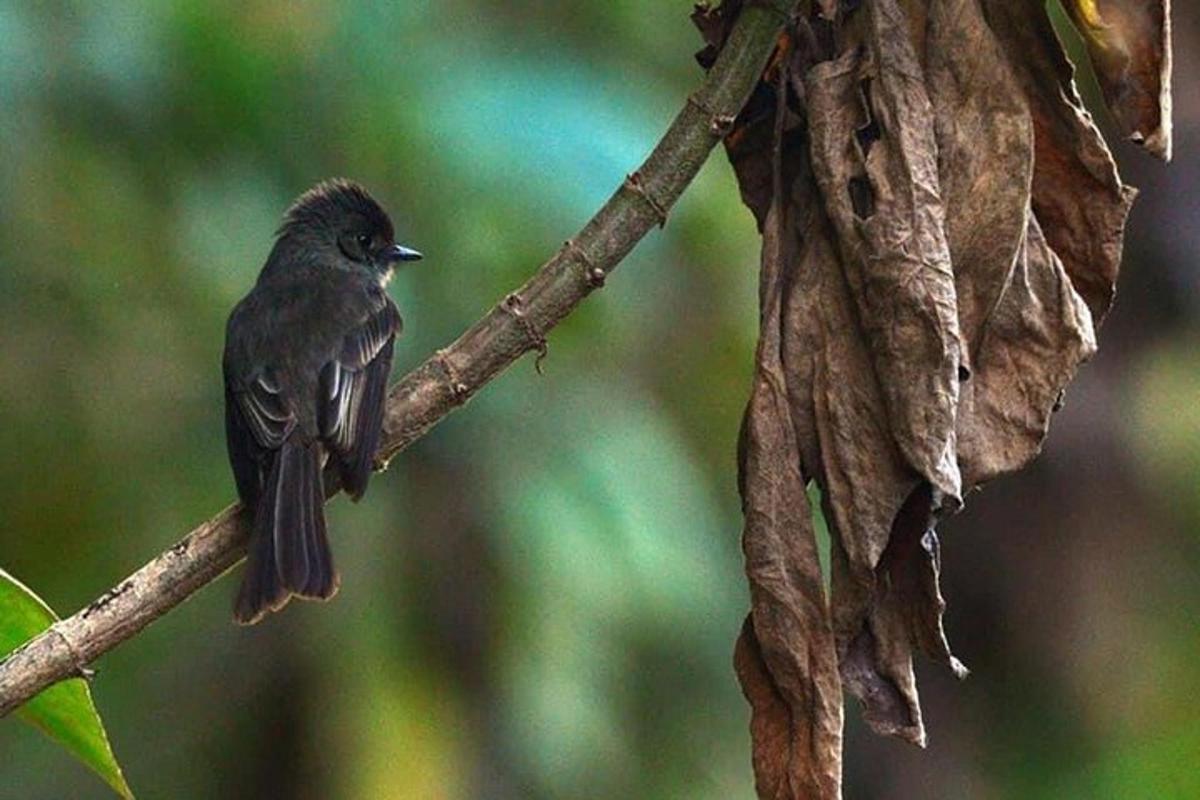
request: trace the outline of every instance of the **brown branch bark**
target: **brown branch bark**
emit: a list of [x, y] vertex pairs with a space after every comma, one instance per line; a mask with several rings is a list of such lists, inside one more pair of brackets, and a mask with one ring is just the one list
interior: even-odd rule
[[[639, 170], [629, 176], [593, 218], [521, 287], [507, 297], [449, 346], [439, 351], [390, 389], [383, 441], [377, 457], [380, 468], [529, 350], [543, 350], [545, 335], [597, 287], [652, 227], [665, 223], [666, 215], [733, 121], [757, 81], [795, 0], [748, 1], [717, 61]], [[86, 673], [83, 667], [138, 632], [242, 559], [249, 529], [239, 504], [229, 506], [76, 614], [57, 623], [0, 661], [0, 717], [57, 681]]]

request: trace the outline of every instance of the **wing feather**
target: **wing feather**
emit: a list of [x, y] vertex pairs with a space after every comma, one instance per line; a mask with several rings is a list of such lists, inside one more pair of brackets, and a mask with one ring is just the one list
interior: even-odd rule
[[258, 444], [245, 417], [240, 403], [232, 391], [226, 387], [226, 439], [228, 452], [240, 499], [248, 506], [253, 507], [261, 495], [264, 481], [263, 468], [265, 452]]
[[379, 443], [386, 392], [386, 384], [391, 368], [394, 341], [401, 328], [400, 316], [393, 303], [387, 298], [380, 308], [346, 336], [339, 352], [323, 369], [321, 376], [322, 395], [328, 399], [322, 406], [319, 420], [321, 436], [335, 456], [344, 488], [356, 499], [365, 491], [373, 457]]
[[261, 494], [274, 452], [279, 449], [296, 425], [296, 419], [281, 391], [280, 381], [268, 370], [264, 370], [244, 384], [233, 384], [227, 376], [226, 387], [226, 421], [227, 445], [240, 497], [248, 505], [255, 505]]
[[266, 449], [278, 449], [296, 424], [296, 419], [280, 389], [278, 380], [269, 369], [262, 371], [248, 382], [242, 391], [235, 392], [236, 398], [249, 424], [250, 429], [259, 445]]

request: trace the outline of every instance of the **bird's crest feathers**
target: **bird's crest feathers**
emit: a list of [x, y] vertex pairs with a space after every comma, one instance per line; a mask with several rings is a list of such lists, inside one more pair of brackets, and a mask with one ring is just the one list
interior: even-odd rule
[[342, 177], [323, 181], [302, 194], [285, 213], [282, 223], [276, 233], [278, 237], [309, 227], [314, 228], [331, 227], [345, 220], [348, 215], [361, 217], [371, 228], [386, 232], [389, 242], [394, 234], [389, 216], [361, 185]]

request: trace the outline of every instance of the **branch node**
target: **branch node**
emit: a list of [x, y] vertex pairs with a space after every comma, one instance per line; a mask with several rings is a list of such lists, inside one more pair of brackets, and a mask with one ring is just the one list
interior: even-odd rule
[[72, 663], [72, 671], [76, 676], [89, 681], [95, 676], [96, 671], [87, 667], [85, 661], [81, 658], [77, 649], [67, 636], [63, 633], [59, 626], [59, 623], [55, 623], [47, 630], [60, 640], [70, 655]]
[[500, 307], [514, 318], [525, 334], [530, 344], [530, 348], [537, 351], [537, 356], [535, 360], [535, 369], [539, 375], [543, 375], [542, 363], [548, 354], [548, 345], [545, 336], [532, 322], [524, 312], [523, 303], [519, 294], [514, 292], [507, 295]]
[[602, 288], [605, 284], [607, 273], [603, 268], [595, 265], [585, 251], [578, 245], [574, 239], [569, 239], [564, 244], [564, 249], [567, 256], [572, 256], [581, 263], [584, 269], [584, 276], [591, 289]]
[[736, 114], [716, 113], [693, 92], [687, 96], [687, 104], [695, 108], [708, 118], [708, 132], [719, 139], [723, 139], [733, 128], [736, 118]]
[[732, 129], [736, 119], [736, 115], [727, 114], [717, 115], [712, 117], [709, 127], [711, 133], [721, 139], [724, 139]]
[[658, 228], [664, 228], [667, 221], [668, 214], [666, 208], [658, 201], [649, 194], [642, 180], [640, 171], [635, 171], [627, 176], [624, 182], [624, 187], [643, 199], [643, 200], [656, 216], [658, 220]]
[[435, 352], [435, 358], [446, 378], [446, 385], [449, 391], [452, 403], [456, 406], [461, 406], [469, 397], [469, 388], [459, 375], [457, 371], [449, 361], [449, 349], [441, 349]]

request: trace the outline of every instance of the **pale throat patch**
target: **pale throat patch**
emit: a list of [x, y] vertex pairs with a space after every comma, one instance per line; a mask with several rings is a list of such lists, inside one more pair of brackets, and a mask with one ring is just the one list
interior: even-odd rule
[[391, 281], [395, 272], [394, 268], [389, 268], [388, 270], [380, 275], [378, 279], [381, 288], [387, 288]]

